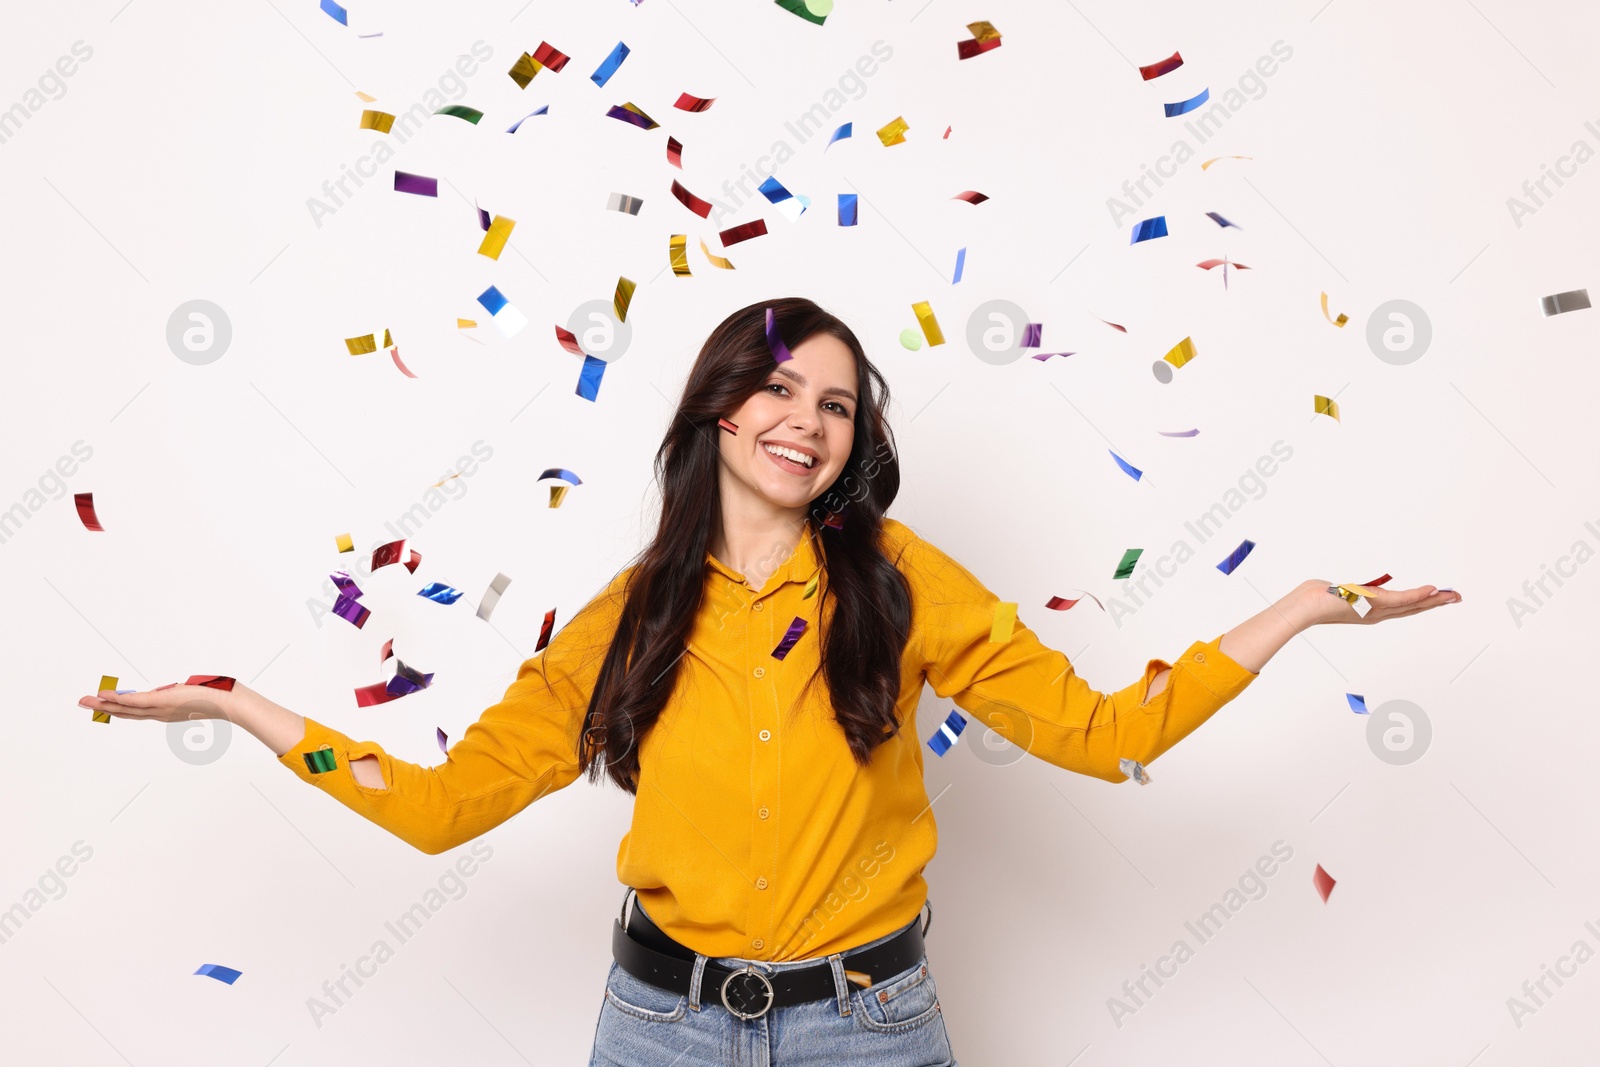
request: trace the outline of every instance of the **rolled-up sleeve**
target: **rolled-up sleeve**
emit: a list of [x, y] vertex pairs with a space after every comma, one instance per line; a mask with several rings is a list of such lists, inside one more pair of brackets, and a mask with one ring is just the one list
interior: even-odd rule
[[[899, 564], [913, 592], [913, 635], [928, 683], [940, 697], [950, 699], [1005, 738], [1050, 764], [1112, 782], [1128, 781], [1119, 764], [1124, 757], [1147, 765], [1187, 736], [1258, 677], [1220, 651], [1220, 638], [1194, 642], [1176, 662], [1152, 657], [1139, 680], [1113, 692], [1100, 692], [1079, 676], [1065, 655], [1044, 645], [1019, 616], [1008, 641], [990, 641], [998, 597], [949, 555], [915, 536], [904, 545]], [[1155, 677], [1170, 667], [1165, 687], [1151, 699], [1145, 698]]]
[[[305, 736], [278, 761], [347, 807], [425, 853], [441, 853], [473, 839], [509, 819], [536, 800], [575, 781], [579, 775], [577, 747], [594, 682], [619, 618], [626, 570], [555, 635], [544, 650], [524, 662], [502, 700], [486, 710], [449, 749], [443, 764], [425, 767], [394, 758], [375, 742], [358, 740], [307, 716]], [[350, 771], [350, 760], [377, 757], [384, 788], [361, 786]], [[321, 772], [314, 764], [325, 765], [331, 755], [332, 768]]]

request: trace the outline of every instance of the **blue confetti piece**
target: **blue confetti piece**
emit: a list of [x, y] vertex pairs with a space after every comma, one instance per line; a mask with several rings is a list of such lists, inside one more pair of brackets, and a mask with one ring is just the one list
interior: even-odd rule
[[456, 602], [461, 596], [462, 592], [441, 582], [436, 581], [429, 584], [419, 591], [418, 595], [444, 605], [450, 605]]
[[967, 720], [957, 711], [952, 710], [937, 732], [930, 737], [926, 743], [935, 754], [941, 757], [945, 755], [956, 742], [967, 724]]
[[1240, 228], [1216, 212], [1206, 212], [1206, 215], [1221, 227], [1225, 228], [1229, 227]]
[[1164, 214], [1140, 221], [1134, 228], [1129, 244], [1134, 244], [1168, 235], [1167, 224]]
[[1142, 478], [1142, 470], [1133, 466], [1124, 460], [1114, 452], [1110, 452], [1114, 459], [1124, 472], [1137, 481]]
[[506, 132], [512, 134], [516, 133], [519, 127], [529, 118], [548, 114], [548, 105], [545, 105], [520, 119], [508, 128]]
[[852, 193], [848, 194], [842, 193], [838, 195], [838, 226], [856, 226], [858, 218], [858, 194]]
[[1369, 714], [1369, 711], [1365, 704], [1364, 696], [1347, 692], [1346, 697], [1352, 711], [1358, 714]]
[[1164, 103], [1165, 117], [1176, 117], [1187, 113], [1197, 108], [1207, 102], [1209, 98], [1209, 89], [1208, 87], [1192, 98], [1174, 103]]
[[835, 141], [852, 138], [853, 133], [853, 122], [846, 122], [837, 128], [831, 136], [827, 146], [825, 146], [825, 152]]
[[559, 468], [550, 468], [543, 471], [536, 480], [541, 481], [551, 478], [558, 478], [574, 486], [583, 484], [580, 478], [574, 473], [568, 470]]
[[604, 87], [609, 79], [613, 76], [620, 65], [629, 54], [630, 50], [626, 44], [620, 41], [590, 77], [598, 87]]
[[773, 204], [777, 204], [784, 200], [788, 199], [793, 195], [773, 176], [768, 176], [758, 188], [761, 193]]
[[321, 0], [320, 9], [342, 25], [348, 26], [348, 19], [347, 10], [332, 0]]
[[606, 362], [593, 356], [586, 355], [584, 363], [577, 386], [576, 394], [592, 402], [596, 400], [598, 392], [606, 366]]
[[508, 299], [492, 284], [485, 292], [478, 297], [478, 301], [491, 316], [498, 314], [501, 309], [507, 305]]
[[1231, 574], [1250, 553], [1255, 546], [1255, 542], [1246, 539], [1221, 562], [1216, 566], [1225, 574]]
[[[204, 964], [194, 974], [212, 977], [227, 984], [231, 985], [242, 975], [241, 971], [220, 965], [210, 964]], [[323, 0], [325, 9], [331, 0]]]
[[964, 268], [964, 264], [967, 248], [963, 247], [958, 252], [954, 273], [953, 284], [959, 283], [962, 279]]

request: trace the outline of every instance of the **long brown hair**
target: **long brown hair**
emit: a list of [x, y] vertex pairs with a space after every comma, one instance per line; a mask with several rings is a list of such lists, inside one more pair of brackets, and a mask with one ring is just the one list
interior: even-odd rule
[[885, 413], [889, 398], [887, 383], [868, 359], [854, 332], [841, 320], [804, 297], [752, 303], [724, 319], [706, 339], [691, 370], [680, 403], [655, 457], [655, 470], [663, 501], [656, 537], [635, 561], [626, 582], [619, 622], [595, 682], [578, 751], [579, 767], [595, 782], [602, 772], [631, 794], [639, 787], [638, 741], [652, 728], [668, 699], [705, 589], [705, 557], [721, 522], [719, 418], [735, 410], [766, 382], [775, 362], [765, 334], [765, 309], [772, 307], [779, 332], [791, 349], [817, 333], [831, 335], [848, 347], [855, 359], [858, 383], [852, 452], [837, 480], [810, 503], [809, 511], [826, 569], [817, 618], [831, 596], [834, 609], [821, 639], [820, 668], [836, 718], [858, 764], [867, 765], [876, 746], [896, 733], [901, 659], [910, 629], [911, 601], [905, 578], [883, 552], [880, 541], [883, 516], [899, 489], [899, 469]]

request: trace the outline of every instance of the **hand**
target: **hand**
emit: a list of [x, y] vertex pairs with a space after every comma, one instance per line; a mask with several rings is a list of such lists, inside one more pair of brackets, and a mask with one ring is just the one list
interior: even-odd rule
[[1340, 595], [1328, 591], [1335, 583], [1318, 579], [1301, 583], [1292, 595], [1306, 626], [1327, 623], [1360, 624], [1370, 625], [1390, 619], [1413, 615], [1442, 605], [1461, 602], [1462, 598], [1458, 591], [1441, 592], [1431, 585], [1402, 590], [1392, 590], [1370, 587], [1369, 610], [1364, 617]]
[[203, 686], [179, 685], [142, 692], [124, 692], [119, 694], [112, 690], [102, 690], [96, 695], [82, 697], [79, 706], [108, 713], [114, 718], [140, 719], [171, 723], [203, 719], [234, 719], [232, 712], [245, 688], [236, 682], [233, 691], [225, 691]]

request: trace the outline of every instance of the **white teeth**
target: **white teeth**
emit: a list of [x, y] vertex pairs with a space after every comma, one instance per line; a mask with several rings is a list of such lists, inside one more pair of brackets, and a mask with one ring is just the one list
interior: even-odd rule
[[770, 444], [764, 444], [765, 449], [770, 453], [803, 465], [809, 468], [814, 462], [813, 457], [795, 450]]

